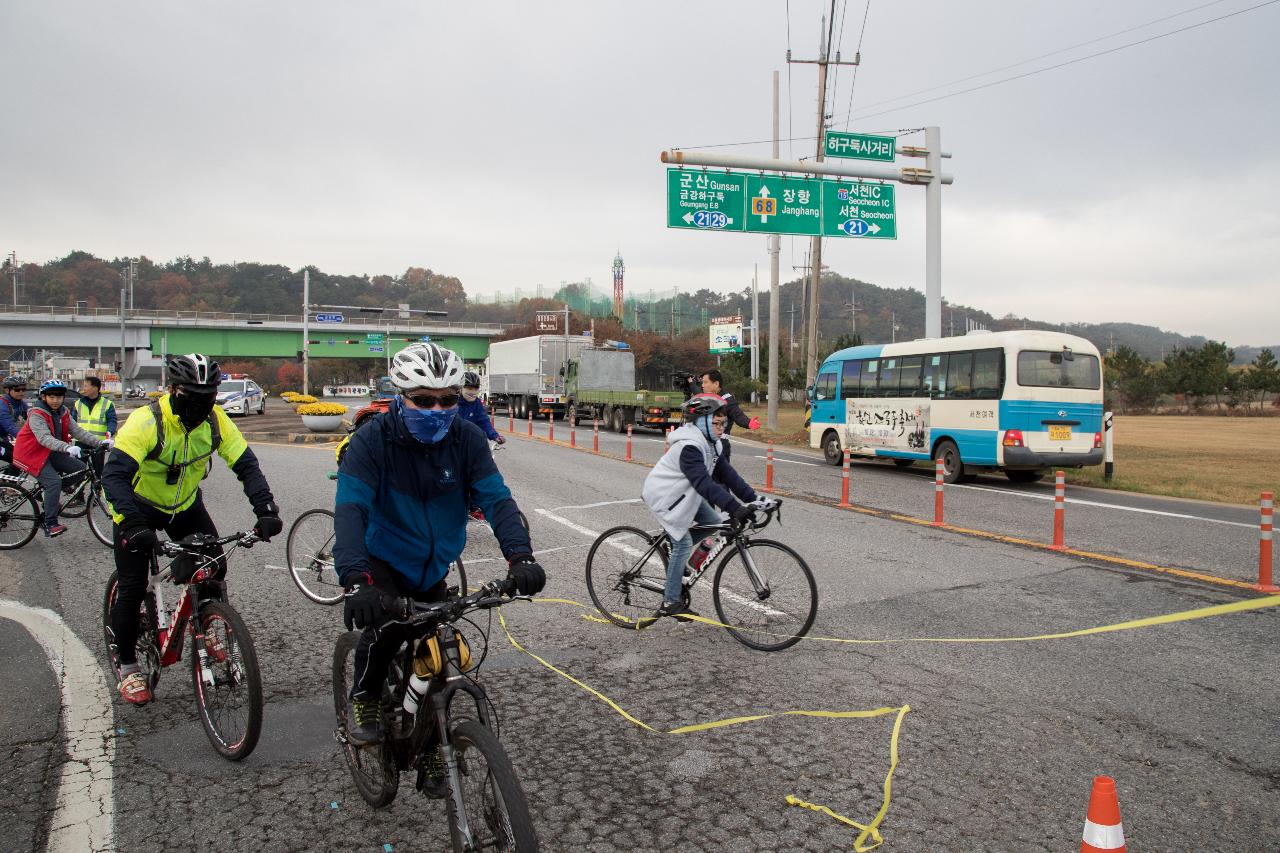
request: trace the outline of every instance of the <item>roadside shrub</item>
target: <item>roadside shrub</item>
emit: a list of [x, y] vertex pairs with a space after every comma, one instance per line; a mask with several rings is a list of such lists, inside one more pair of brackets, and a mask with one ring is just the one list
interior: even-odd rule
[[287, 399], [289, 403], [297, 405], [302, 404], [314, 404], [318, 402], [314, 396], [300, 394], [296, 394]]

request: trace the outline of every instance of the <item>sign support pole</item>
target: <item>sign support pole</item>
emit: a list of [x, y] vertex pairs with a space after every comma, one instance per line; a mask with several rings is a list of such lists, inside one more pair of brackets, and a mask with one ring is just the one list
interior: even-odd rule
[[310, 311], [309, 292], [309, 269], [304, 269], [302, 333], [302, 363], [303, 371], [302, 394], [309, 394], [309, 315]]
[[925, 131], [927, 148], [926, 167], [931, 176], [926, 185], [926, 309], [925, 338], [942, 338], [941, 297], [941, 203], [942, 195], [940, 126], [928, 126]]
[[[779, 234], [772, 234], [769, 243], [770, 267], [769, 320], [768, 380], [767, 397], [767, 426], [772, 431], [778, 430], [779, 366], [779, 270], [780, 238]], [[773, 156], [776, 160], [779, 155], [779, 73], [775, 70], [773, 77]]]

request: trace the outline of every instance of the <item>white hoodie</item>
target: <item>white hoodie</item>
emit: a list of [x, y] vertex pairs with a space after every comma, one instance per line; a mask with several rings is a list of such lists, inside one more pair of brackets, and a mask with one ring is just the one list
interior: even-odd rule
[[701, 499], [692, 484], [680, 469], [680, 458], [683, 447], [691, 445], [697, 447], [702, 454], [708, 473], [714, 471], [715, 460], [722, 451], [718, 438], [716, 443], [715, 452], [695, 423], [687, 423], [667, 434], [667, 450], [645, 479], [642, 494], [643, 500], [668, 534], [675, 538], [683, 537], [692, 525]]

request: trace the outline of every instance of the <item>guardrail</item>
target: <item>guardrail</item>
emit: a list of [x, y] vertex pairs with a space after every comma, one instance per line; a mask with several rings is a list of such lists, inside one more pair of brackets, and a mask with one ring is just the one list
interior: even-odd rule
[[[125, 311], [126, 323], [157, 325], [168, 323], [183, 324], [207, 322], [211, 324], [222, 323], [249, 324], [282, 323], [302, 324], [302, 315], [203, 311], [164, 311], [156, 309], [130, 309]], [[496, 334], [500, 334], [507, 328], [516, 327], [509, 324], [435, 320], [409, 319], [376, 315], [350, 319], [342, 325], [416, 329], [425, 328], [442, 328]], [[0, 314], [20, 314], [36, 319], [56, 319], [81, 317], [119, 322], [120, 312], [118, 308], [95, 308], [72, 306], [50, 306], [18, 305], [0, 303]], [[315, 324], [321, 328], [329, 324]]]

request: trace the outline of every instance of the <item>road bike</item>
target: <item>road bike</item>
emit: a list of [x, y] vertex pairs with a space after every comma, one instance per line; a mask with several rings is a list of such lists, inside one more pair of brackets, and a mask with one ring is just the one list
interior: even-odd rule
[[[11, 467], [6, 473], [0, 473], [0, 550], [13, 550], [23, 547], [34, 538], [44, 519], [44, 490], [37, 480], [19, 469]], [[113, 520], [100, 474], [102, 449], [89, 450], [85, 471], [61, 475], [64, 484], [71, 479], [78, 479], [75, 485], [61, 493], [58, 516], [68, 518], [78, 518], [87, 515], [89, 526], [95, 538], [108, 547], [112, 546]]]
[[[488, 635], [466, 614], [493, 609], [513, 599], [514, 583], [509, 580], [491, 582], [472, 594], [429, 603], [399, 598], [390, 610], [420, 628], [419, 639], [404, 643], [389, 666], [382, 693], [384, 738], [382, 744], [358, 747], [347, 738], [347, 716], [355, 649], [361, 632], [349, 632], [338, 639], [333, 658], [333, 687], [337, 739], [354, 782], [362, 798], [373, 808], [387, 807], [397, 796], [401, 773], [417, 770], [416, 788], [428, 796], [434, 783], [429, 769], [443, 767], [452, 850], [459, 853], [489, 849], [530, 853], [539, 849], [525, 796], [500, 739], [496, 709], [477, 676], [488, 653]], [[475, 628], [483, 644], [477, 655], [454, 625], [463, 620]], [[472, 702], [452, 702], [465, 694]]]
[[[238, 532], [220, 538], [207, 534], [193, 534], [177, 542], [161, 542], [150, 556], [149, 582], [140, 610], [137, 658], [153, 692], [163, 669], [181, 661], [185, 636], [190, 635], [191, 676], [201, 723], [214, 749], [228, 760], [239, 761], [252, 753], [260, 736], [263, 713], [263, 695], [260, 673], [252, 637], [241, 616], [226, 599], [225, 582], [217, 578], [231, 553], [261, 541], [253, 532]], [[119, 678], [119, 661], [110, 615], [118, 593], [118, 575], [114, 571], [107, 583], [103, 606], [104, 635], [112, 668]], [[168, 579], [183, 584], [175, 602], [167, 603], [162, 582]], [[164, 569], [159, 567], [158, 554], [173, 558]], [[233, 545], [224, 555], [220, 552], [224, 545]]]
[[[697, 568], [686, 565], [681, 599], [689, 606], [692, 590], [719, 556], [712, 585], [712, 596], [718, 620], [734, 638], [751, 648], [766, 651], [782, 650], [795, 644], [809, 631], [816, 616], [818, 597], [814, 576], [803, 558], [786, 544], [754, 537], [775, 518], [781, 521], [781, 501], [777, 501], [742, 525], [735, 522], [693, 527], [695, 541], [710, 534], [710, 550]], [[636, 527], [624, 525], [605, 530], [594, 542], [587, 555], [586, 580], [590, 597], [601, 614], [612, 623], [631, 629], [643, 629], [653, 624], [664, 596], [671, 541], [666, 531], [653, 534]]]

